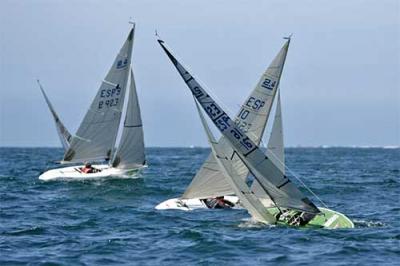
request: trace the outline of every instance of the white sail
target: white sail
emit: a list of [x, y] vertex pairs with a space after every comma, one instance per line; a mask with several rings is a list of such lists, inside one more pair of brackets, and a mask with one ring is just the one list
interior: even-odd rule
[[118, 131], [124, 100], [131, 59], [134, 30], [134, 26], [129, 34], [127, 39], [114, 61], [112, 66], [101, 85], [75, 136], [73, 136], [70, 147], [64, 155], [63, 162], [76, 162], [102, 160], [107, 160], [111, 157], [114, 147]]
[[[281, 108], [280, 93], [278, 93], [276, 104], [276, 109], [270, 138], [267, 147], [266, 155], [279, 169], [285, 175], [285, 168], [284, 145], [283, 132], [282, 119]], [[259, 182], [254, 179], [251, 189], [259, 198], [263, 198], [264, 204], [268, 206], [273, 206], [273, 202], [271, 201]]]
[[284, 140], [282, 120], [281, 102], [280, 97], [280, 93], [278, 93], [276, 105], [276, 109], [271, 133], [270, 138], [268, 142], [267, 149], [267, 155], [275, 165], [279, 168], [281, 172], [285, 174], [285, 165], [284, 144]]
[[115, 167], [122, 169], [132, 169], [145, 164], [144, 142], [144, 138], [143, 129], [140, 110], [136, 89], [134, 77], [132, 68], [131, 70], [130, 77], [130, 85], [128, 97], [128, 101], [126, 115], [124, 123], [123, 128], [122, 136], [117, 150], [116, 155], [112, 164], [114, 168]]
[[202, 87], [195, 79], [176, 59], [167, 48], [165, 44], [162, 40], [157, 40], [177, 69], [192, 93], [215, 125], [228, 141], [236, 153], [244, 163], [266, 192], [278, 207], [293, 209], [315, 214], [320, 212], [316, 206], [279, 170], [263, 152], [232, 120]]
[[210, 129], [209, 128], [200, 108], [195, 98], [195, 104], [203, 126], [205, 130], [209, 142], [212, 149], [212, 154], [218, 159], [217, 161], [220, 168], [222, 172], [226, 178], [226, 181], [231, 187], [235, 193], [239, 198], [241, 203], [248, 211], [254, 219], [260, 222], [269, 223], [275, 223], [276, 221], [275, 217], [268, 212], [264, 206], [251, 191], [243, 179], [238, 175], [233, 166], [229, 157], [227, 157], [219, 143], [217, 143]]
[[[267, 123], [270, 112], [277, 90], [284, 65], [290, 41], [288, 40], [284, 45], [261, 77], [255, 88], [247, 98], [235, 118], [235, 122], [258, 146], [260, 142]], [[184, 193], [182, 198], [204, 198], [234, 194], [232, 189], [227, 183], [223, 173], [220, 168], [216, 159], [211, 153], [194, 178]], [[236, 155], [227, 140], [222, 136], [219, 141], [219, 147], [233, 160], [230, 160], [234, 168], [242, 179], [246, 178], [248, 174], [248, 169]]]
[[45, 92], [39, 80], [37, 80], [37, 82], [44, 97], [46, 102], [55, 122], [56, 127], [59, 138], [65, 152], [69, 147], [72, 136], [71, 135], [60, 119], [52, 105]]

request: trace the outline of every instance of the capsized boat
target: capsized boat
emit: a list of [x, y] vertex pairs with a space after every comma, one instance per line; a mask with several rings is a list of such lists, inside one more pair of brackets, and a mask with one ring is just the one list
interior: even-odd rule
[[[279, 82], [282, 74], [289, 46], [289, 41], [286, 41], [271, 63], [261, 76], [256, 86], [250, 94], [244, 101], [235, 118], [235, 122], [255, 143], [259, 145], [263, 136], [277, 91]], [[192, 210], [200, 208], [211, 208], [215, 205], [206, 203], [214, 198], [218, 198], [235, 205], [239, 202], [231, 186], [227, 181], [223, 171], [218, 164], [217, 159], [211, 152], [207, 159], [203, 164], [183, 194], [178, 198], [170, 199], [157, 205], [155, 209], [175, 209]], [[223, 136], [217, 141], [220, 147], [231, 159], [228, 163], [234, 168], [241, 179], [245, 180], [249, 174], [249, 170], [236, 154], [229, 144], [225, 137]], [[277, 154], [279, 149], [277, 140], [275, 136], [279, 136], [275, 131], [279, 129], [275, 126], [268, 144], [267, 154], [274, 152]], [[282, 152], [278, 154], [283, 155], [283, 143], [282, 146]], [[269, 79], [270, 85], [266, 84]], [[253, 189], [257, 189], [256, 184]], [[266, 90], [267, 85], [269, 89]]]
[[[239, 199], [242, 206], [249, 212], [253, 219], [259, 222], [269, 224], [282, 224], [293, 226], [328, 228], [350, 228], [354, 227], [353, 223], [343, 214], [324, 208], [319, 208], [302, 192], [296, 186], [276, 164], [248, 135], [243, 129], [239, 127], [191, 74], [176, 58], [172, 53], [163, 40], [159, 39], [159, 43], [168, 56], [191, 91], [213, 154], [227, 181]], [[261, 191], [262, 195], [268, 199], [268, 203], [262, 202], [260, 193], [255, 193], [240, 176], [231, 162], [231, 158], [216, 140], [209, 127], [201, 109], [205, 112], [208, 117], [225, 138], [232, 149], [254, 178], [257, 186]], [[263, 81], [265, 91], [278, 86], [277, 77], [270, 76]]]
[[[65, 137], [66, 133], [59, 135], [65, 149], [65, 153], [61, 164], [69, 163], [78, 165], [67, 167], [57, 168], [46, 172], [39, 176], [40, 180], [72, 179], [85, 179], [102, 178], [112, 176], [119, 176], [123, 177], [136, 175], [140, 169], [146, 167], [144, 148], [143, 128], [133, 72], [131, 65], [131, 60], [134, 32], [134, 23], [126, 40], [109, 70], [77, 131], [76, 135]], [[58, 132], [68, 132], [58, 117], [46, 95], [46, 101], [56, 122]], [[115, 149], [123, 111], [126, 91], [129, 87], [129, 90], [121, 136], [117, 148]], [[87, 171], [82, 163], [86, 162], [97, 162]]]

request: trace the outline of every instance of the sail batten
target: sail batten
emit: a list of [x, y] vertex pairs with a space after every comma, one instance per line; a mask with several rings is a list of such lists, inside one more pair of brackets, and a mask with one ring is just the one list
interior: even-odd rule
[[125, 98], [125, 94], [131, 61], [132, 48], [133, 42], [134, 27], [133, 26], [126, 40], [119, 52], [106, 76], [102, 81], [100, 87], [76, 133], [77, 137], [73, 137], [69, 148], [65, 153], [63, 161], [68, 162], [80, 162], [98, 160], [98, 159], [107, 160], [111, 158], [114, 148], [117, 136]]
[[[250, 139], [247, 135], [229, 116], [212, 98], [188, 71], [171, 53], [162, 40], [158, 40], [158, 42], [171, 60], [196, 99], [214, 124], [225, 137], [231, 147], [257, 179], [268, 192], [274, 200], [278, 207], [290, 208], [304, 211], [309, 213], [316, 214], [320, 212], [316, 206], [291, 182], [286, 182], [288, 179], [263, 152], [254, 141]], [[269, 79], [264, 82], [262, 87], [266, 90], [279, 85]]]

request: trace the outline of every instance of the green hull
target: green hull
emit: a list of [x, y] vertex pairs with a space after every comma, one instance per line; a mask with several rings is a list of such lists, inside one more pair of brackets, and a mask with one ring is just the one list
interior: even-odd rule
[[[321, 214], [316, 216], [306, 225], [300, 227], [311, 228], [316, 228], [335, 229], [354, 228], [353, 222], [347, 217], [343, 214], [329, 209], [320, 207]], [[268, 210], [274, 215], [275, 215], [280, 211], [276, 208], [269, 208]], [[278, 221], [278, 225], [282, 225], [291, 226], [287, 223], [282, 221]]]

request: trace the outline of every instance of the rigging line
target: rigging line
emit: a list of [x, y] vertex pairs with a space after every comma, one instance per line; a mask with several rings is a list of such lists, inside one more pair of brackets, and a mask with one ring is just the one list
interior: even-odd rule
[[324, 207], [329, 208], [316, 193], [313, 192], [302, 180], [299, 176], [286, 165], [271, 151], [272, 152], [270, 152], [277, 161], [286, 169], [301, 183], [303, 187], [307, 189]]

